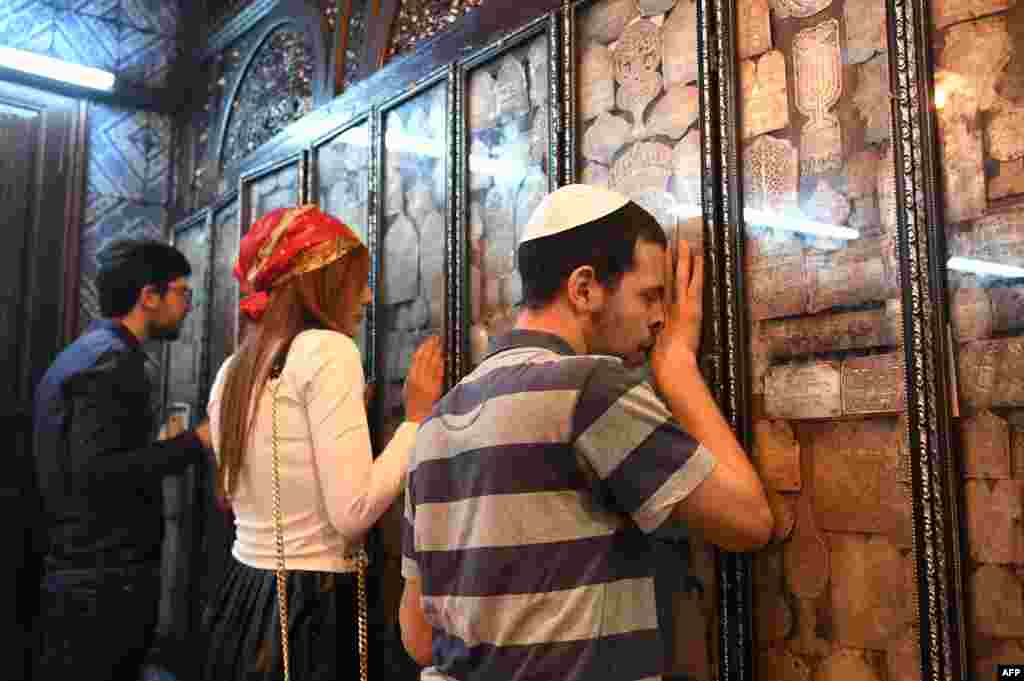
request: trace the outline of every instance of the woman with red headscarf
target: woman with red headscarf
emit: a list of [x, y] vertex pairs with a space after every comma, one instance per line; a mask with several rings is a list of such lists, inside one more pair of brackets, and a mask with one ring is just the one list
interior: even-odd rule
[[369, 252], [349, 227], [311, 205], [273, 211], [256, 222], [241, 243], [235, 273], [245, 294], [241, 310], [253, 321], [240, 348], [219, 370], [209, 402], [212, 439], [218, 462], [217, 491], [233, 508], [236, 530], [230, 566], [203, 620], [207, 647], [202, 678], [217, 681], [293, 678], [304, 681], [353, 678], [367, 668], [358, 641], [367, 641], [365, 602], [365, 535], [401, 492], [418, 422], [427, 418], [442, 389], [443, 364], [439, 338], [428, 339], [415, 353], [404, 390], [406, 418], [385, 450], [373, 459], [364, 402], [364, 379], [359, 351], [354, 341], [371, 296], [368, 286]]

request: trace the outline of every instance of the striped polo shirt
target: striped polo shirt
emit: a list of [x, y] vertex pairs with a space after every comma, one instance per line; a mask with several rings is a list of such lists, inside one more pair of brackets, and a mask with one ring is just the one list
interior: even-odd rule
[[422, 672], [423, 681], [635, 681], [659, 678], [663, 670], [663, 650], [657, 626], [652, 548], [646, 536], [665, 521], [676, 504], [700, 484], [714, 468], [715, 457], [682, 429], [651, 388], [614, 357], [576, 354], [565, 341], [551, 334], [516, 330], [498, 340], [488, 358], [438, 403], [431, 417], [421, 425], [409, 471], [403, 530], [403, 577], [420, 579], [424, 612], [433, 629], [433, 665]]

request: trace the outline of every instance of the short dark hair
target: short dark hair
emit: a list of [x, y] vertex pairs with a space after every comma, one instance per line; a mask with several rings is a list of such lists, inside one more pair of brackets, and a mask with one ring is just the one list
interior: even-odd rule
[[161, 294], [166, 292], [168, 284], [176, 278], [191, 275], [191, 267], [184, 255], [176, 248], [166, 243], [154, 240], [118, 240], [105, 247], [97, 254], [98, 272], [96, 283], [99, 294], [101, 314], [105, 317], [119, 317], [128, 314], [138, 301], [142, 290], [146, 285], [154, 285]]
[[617, 288], [624, 274], [633, 269], [636, 243], [641, 240], [667, 247], [667, 238], [664, 231], [651, 214], [631, 200], [617, 210], [591, 223], [548, 236], [523, 242], [517, 249], [517, 262], [523, 285], [523, 306], [537, 311], [554, 301], [560, 289], [573, 271], [582, 266], [592, 265], [598, 281], [613, 290]]

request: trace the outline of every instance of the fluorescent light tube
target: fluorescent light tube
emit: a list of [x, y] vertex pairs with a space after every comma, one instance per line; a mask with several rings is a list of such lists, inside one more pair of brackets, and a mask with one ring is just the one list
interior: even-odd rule
[[0, 66], [46, 78], [96, 90], [111, 91], [115, 83], [115, 75], [109, 72], [90, 67], [74, 64], [42, 55], [8, 47], [0, 47]]
[[947, 269], [983, 275], [989, 275], [1006, 278], [1024, 278], [1024, 268], [971, 258], [957, 256], [950, 258], [947, 263]]
[[849, 240], [860, 238], [859, 231], [851, 228], [794, 217], [781, 215], [774, 212], [755, 209], [744, 209], [744, 219], [749, 223], [771, 227], [783, 230], [804, 233], [822, 237]]

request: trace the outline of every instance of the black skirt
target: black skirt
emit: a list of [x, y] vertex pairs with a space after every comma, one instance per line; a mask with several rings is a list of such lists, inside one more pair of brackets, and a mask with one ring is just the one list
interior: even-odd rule
[[[218, 591], [210, 602], [203, 619], [203, 640], [206, 647], [201, 678], [208, 681], [280, 681], [283, 677], [280, 630], [275, 575], [274, 571], [248, 567], [232, 557]], [[296, 681], [357, 681], [359, 677], [357, 630], [357, 574], [308, 571], [288, 571], [287, 578], [290, 677]], [[369, 679], [415, 679], [419, 671], [402, 648], [397, 632], [384, 630], [374, 594], [377, 580], [369, 579]]]

